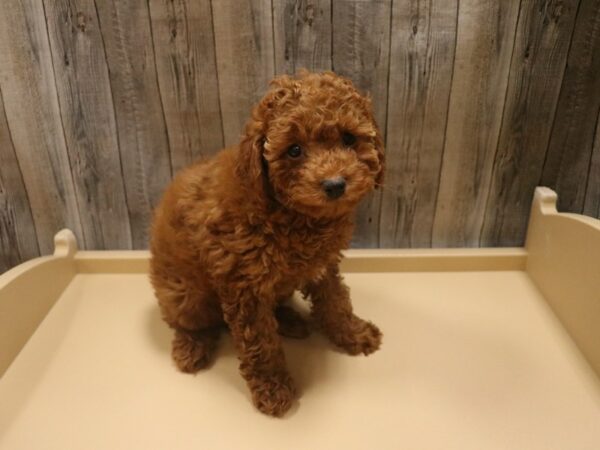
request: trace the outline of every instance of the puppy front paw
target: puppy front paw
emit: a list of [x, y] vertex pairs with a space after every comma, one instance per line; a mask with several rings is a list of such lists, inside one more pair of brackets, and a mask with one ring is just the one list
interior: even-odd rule
[[361, 354], [368, 355], [379, 349], [382, 339], [382, 334], [378, 327], [371, 323], [353, 315], [343, 326], [337, 327], [335, 331], [330, 330], [328, 334], [333, 343], [351, 355], [356, 355]]
[[290, 409], [296, 394], [296, 390], [293, 381], [288, 373], [278, 373], [276, 374], [270, 374], [260, 375], [252, 379], [249, 384], [252, 393], [253, 403], [261, 412], [272, 416], [281, 417]]

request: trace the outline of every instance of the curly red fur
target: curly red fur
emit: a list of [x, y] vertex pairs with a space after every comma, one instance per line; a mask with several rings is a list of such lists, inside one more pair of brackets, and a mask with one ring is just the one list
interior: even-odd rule
[[[270, 90], [254, 109], [239, 145], [222, 151], [212, 159], [194, 164], [176, 176], [156, 210], [152, 230], [151, 280], [165, 321], [176, 331], [171, 354], [181, 371], [194, 372], [209, 364], [221, 327], [228, 325], [239, 355], [241, 373], [250, 388], [254, 403], [264, 413], [279, 416], [288, 410], [295, 395], [294, 385], [286, 367], [279, 334], [302, 337], [309, 331], [298, 314], [280, 304], [298, 289], [313, 302], [312, 317], [332, 342], [351, 354], [369, 354], [380, 346], [381, 334], [377, 327], [353, 315], [348, 290], [338, 272], [341, 250], [349, 246], [356, 204], [382, 180], [384, 161], [382, 138], [373, 117], [370, 100], [358, 93], [349, 81], [330, 72], [319, 74], [304, 72], [296, 77], [282, 76], [274, 80]], [[320, 184], [333, 176], [346, 179], [346, 192], [337, 199], [328, 198]], [[290, 157], [286, 151], [294, 144], [300, 145], [303, 153], [298, 157]], [[353, 134], [356, 142], [349, 145], [343, 142], [344, 133]]]

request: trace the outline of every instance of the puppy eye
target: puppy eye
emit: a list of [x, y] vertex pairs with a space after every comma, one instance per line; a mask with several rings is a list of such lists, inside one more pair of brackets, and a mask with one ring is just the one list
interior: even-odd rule
[[352, 134], [348, 132], [344, 132], [342, 135], [342, 140], [344, 144], [344, 145], [349, 147], [354, 145], [356, 142], [356, 137]]
[[296, 158], [300, 157], [302, 153], [302, 148], [297, 144], [293, 144], [295, 145], [290, 146], [287, 151], [288, 156], [292, 158]]

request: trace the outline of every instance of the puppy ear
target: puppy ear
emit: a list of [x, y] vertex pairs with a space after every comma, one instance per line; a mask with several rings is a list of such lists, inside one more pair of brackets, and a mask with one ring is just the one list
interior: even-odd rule
[[363, 107], [366, 116], [371, 123], [372, 129], [370, 134], [371, 138], [371, 144], [375, 147], [377, 159], [377, 170], [374, 177], [375, 184], [375, 188], [379, 188], [383, 186], [385, 175], [385, 168], [386, 164], [385, 157], [385, 146], [382, 134], [377, 124], [374, 112], [370, 95], [363, 96]]
[[252, 117], [246, 124], [244, 136], [240, 144], [236, 164], [236, 173], [246, 189], [249, 201], [255, 200], [265, 207], [271, 195], [271, 189], [268, 176], [268, 165], [264, 156], [264, 146], [269, 123], [275, 115], [277, 108], [285, 104], [294, 94], [298, 87], [297, 81], [290, 76], [285, 75], [275, 78], [270, 84], [270, 89], [252, 111]]
[[377, 151], [377, 157], [379, 160], [379, 170], [375, 176], [375, 185], [377, 188], [382, 187], [385, 176], [385, 153], [383, 139], [380, 132], [378, 128], [375, 137], [375, 148]]
[[263, 150], [264, 140], [260, 134], [256, 135], [246, 135], [240, 143], [238, 153], [235, 170], [237, 175], [246, 191], [248, 202], [259, 203], [261, 207], [267, 204], [267, 183], [266, 162], [263, 157]]

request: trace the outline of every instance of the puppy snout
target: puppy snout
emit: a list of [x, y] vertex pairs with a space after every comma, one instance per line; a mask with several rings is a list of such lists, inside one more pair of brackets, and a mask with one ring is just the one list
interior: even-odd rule
[[321, 184], [324, 190], [328, 197], [332, 199], [336, 199], [340, 197], [345, 193], [346, 185], [346, 181], [342, 176], [334, 178], [323, 180]]

